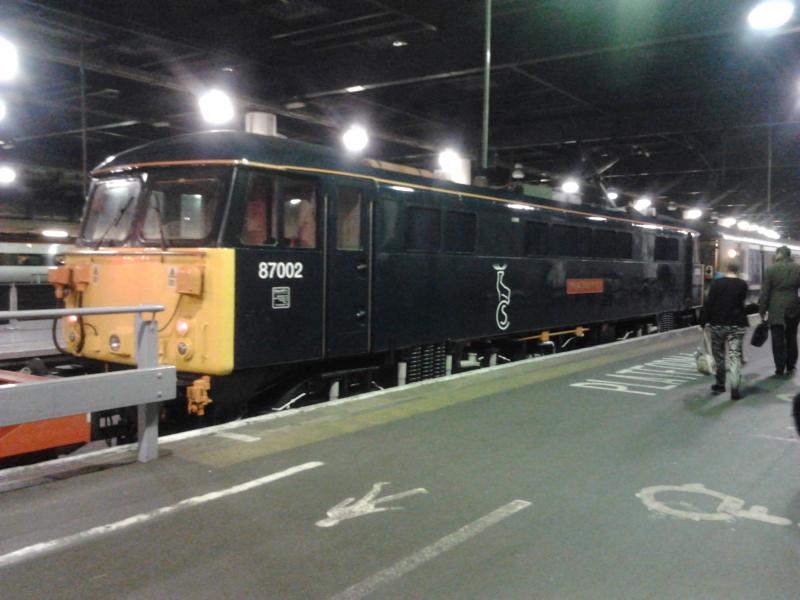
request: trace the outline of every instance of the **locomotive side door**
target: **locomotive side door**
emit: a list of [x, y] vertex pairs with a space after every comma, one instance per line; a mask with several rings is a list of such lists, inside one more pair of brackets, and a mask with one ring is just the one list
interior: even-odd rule
[[326, 279], [325, 356], [345, 356], [368, 352], [370, 345], [371, 326], [372, 234], [372, 214], [375, 191], [375, 182], [349, 181], [345, 182], [332, 182], [326, 198]]

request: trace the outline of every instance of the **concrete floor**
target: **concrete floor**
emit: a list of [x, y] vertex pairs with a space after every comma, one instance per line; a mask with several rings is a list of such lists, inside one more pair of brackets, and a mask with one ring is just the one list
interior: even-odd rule
[[[229, 427], [215, 433], [164, 442], [160, 460], [141, 466], [124, 451], [0, 474], [0, 561], [0, 598], [117, 598], [436, 599], [797, 598], [800, 585], [800, 485], [796, 478], [800, 447], [789, 416], [796, 382], [766, 377], [772, 370], [767, 350], [747, 347], [745, 398], [738, 402], [709, 394], [710, 379], [680, 368], [696, 344], [696, 333], [684, 332], [505, 368]], [[646, 364], [667, 357], [673, 363]]]

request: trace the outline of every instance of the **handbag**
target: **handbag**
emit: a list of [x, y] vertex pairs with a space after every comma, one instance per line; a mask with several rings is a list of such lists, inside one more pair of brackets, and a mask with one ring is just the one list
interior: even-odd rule
[[761, 321], [755, 328], [751, 337], [751, 344], [754, 346], [759, 347], [763, 345], [767, 340], [769, 335], [769, 326], [768, 321]]
[[702, 346], [698, 348], [695, 353], [696, 363], [696, 367], [699, 373], [706, 375], [711, 375], [716, 373], [716, 364], [712, 354], [708, 328], [704, 327], [702, 331]]

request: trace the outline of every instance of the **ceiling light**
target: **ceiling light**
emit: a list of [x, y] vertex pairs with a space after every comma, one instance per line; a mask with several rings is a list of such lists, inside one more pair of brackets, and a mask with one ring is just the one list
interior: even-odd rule
[[749, 229], [750, 225], [749, 221], [744, 220], [740, 220], [737, 224], [737, 226], [740, 230], [745, 231]]
[[514, 163], [514, 169], [511, 174], [512, 179], [521, 180], [525, 178], [524, 166], [520, 163]]
[[617, 192], [613, 191], [608, 191], [607, 196], [608, 200], [612, 201], [612, 202], [617, 200], [619, 198], [619, 194]]
[[289, 200], [289, 204], [294, 206], [298, 205], [302, 203], [302, 199], [298, 198], [293, 198]]
[[306, 103], [301, 101], [293, 101], [286, 104], [285, 103], [285, 108], [288, 110], [295, 110], [302, 109], [306, 107]]
[[18, 69], [18, 57], [17, 50], [14, 44], [5, 39], [0, 36], [0, 81], [10, 81], [16, 77]]
[[794, 11], [794, 4], [788, 0], [768, 0], [760, 3], [752, 9], [748, 16], [748, 21], [752, 29], [762, 31], [776, 29], [787, 23], [792, 18]]
[[220, 90], [214, 89], [202, 95], [199, 99], [199, 107], [204, 120], [213, 125], [220, 125], [231, 121], [235, 115], [233, 103], [231, 99], [227, 94]]
[[722, 227], [730, 228], [737, 224], [737, 219], [733, 217], [726, 217], [728, 218], [723, 218], [719, 223]]
[[637, 199], [633, 204], [633, 208], [638, 212], [642, 213], [652, 206], [652, 201], [648, 196], [644, 196]]
[[65, 238], [69, 235], [67, 231], [63, 230], [52, 230], [48, 229], [46, 230], [42, 230], [41, 233], [44, 237], [53, 238]]
[[447, 173], [453, 173], [457, 171], [461, 163], [461, 157], [454, 149], [446, 149], [438, 154], [438, 163], [440, 168]]
[[342, 136], [342, 142], [348, 152], [360, 152], [365, 149], [369, 142], [369, 137], [365, 128], [359, 125], [352, 125]]
[[8, 184], [13, 183], [16, 179], [16, 172], [11, 167], [7, 166], [0, 166], [0, 184]]
[[356, 86], [352, 86], [345, 88], [345, 91], [349, 93], [356, 93], [364, 91], [366, 88], [362, 85], [354, 85]]
[[749, 224], [747, 230], [751, 232], [755, 231], [759, 231], [761, 228], [759, 225], [755, 224]]
[[683, 218], [687, 220], [696, 220], [702, 217], [703, 213], [702, 209], [696, 208], [686, 210], [683, 214]]
[[564, 193], [571, 194], [577, 194], [580, 190], [580, 185], [577, 180], [573, 179], [568, 179], [562, 184], [561, 189]]
[[407, 42], [403, 40], [394, 40], [392, 44], [395, 47], [403, 47], [408, 45], [408, 42]]
[[402, 186], [393, 185], [389, 188], [399, 192], [409, 193], [413, 193], [415, 191], [412, 187]]

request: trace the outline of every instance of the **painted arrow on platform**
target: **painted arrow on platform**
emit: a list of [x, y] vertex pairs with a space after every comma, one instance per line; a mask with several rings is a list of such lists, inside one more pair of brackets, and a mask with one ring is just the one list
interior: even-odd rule
[[344, 500], [327, 511], [327, 518], [317, 521], [316, 525], [320, 527], [332, 527], [345, 520], [363, 516], [368, 514], [390, 510], [403, 510], [403, 508], [395, 506], [379, 507], [377, 505], [420, 494], [429, 494], [425, 488], [417, 488], [403, 492], [378, 498], [378, 495], [383, 487], [391, 482], [377, 482], [365, 496], [358, 500], [352, 497]]

